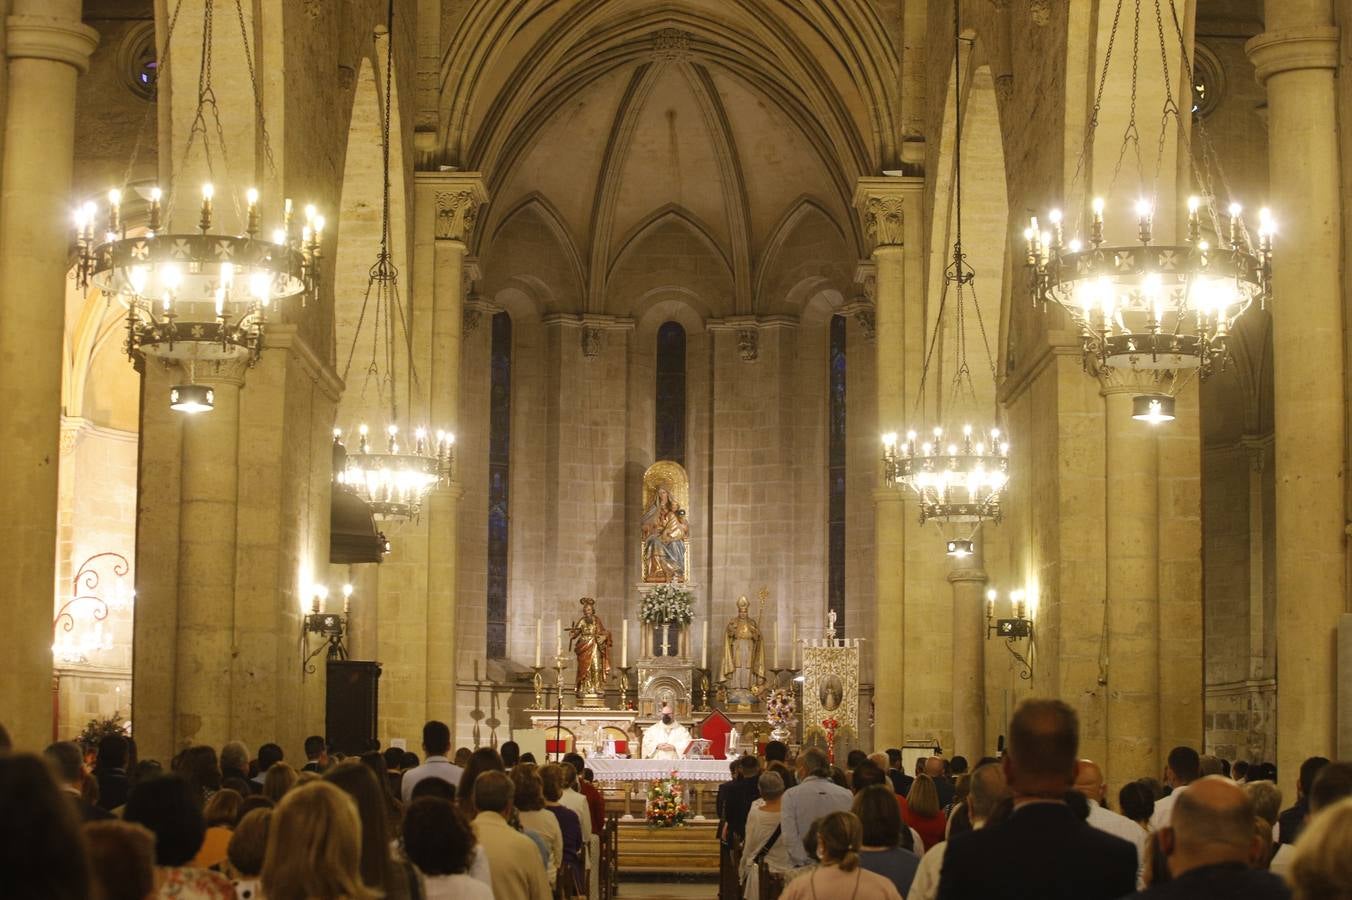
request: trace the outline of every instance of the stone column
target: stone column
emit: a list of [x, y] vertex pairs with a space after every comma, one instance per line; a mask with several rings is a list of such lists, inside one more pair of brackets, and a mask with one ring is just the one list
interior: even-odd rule
[[987, 581], [981, 549], [982, 544], [978, 538], [975, 553], [966, 559], [954, 561], [947, 578], [952, 588], [953, 619], [952, 654], [953, 727], [954, 739], [950, 754], [963, 754], [973, 762], [987, 754], [985, 738], [985, 648], [984, 591]]
[[1107, 755], [1105, 771], [1113, 783], [1147, 774], [1154, 776], [1160, 771], [1159, 724], [1158, 497], [1158, 463], [1156, 439], [1150, 425], [1131, 418], [1133, 397], [1140, 392], [1135, 386], [1105, 386], [1106, 430], [1106, 617], [1108, 673], [1107, 694]]
[[[239, 736], [232, 728], [232, 663], [234, 652], [236, 549], [239, 470], [239, 404], [246, 363], [242, 361], [197, 369], [194, 380], [213, 388], [216, 406], [210, 413], [193, 415], [183, 423], [179, 531], [178, 604], [173, 735], [176, 749], [191, 743], [218, 746]], [[165, 403], [168, 399], [151, 397], [147, 401]]]
[[[418, 172], [415, 178], [420, 215], [415, 226], [416, 262], [431, 261], [431, 318], [430, 427], [455, 433], [459, 423], [461, 342], [462, 338], [466, 243], [486, 193], [479, 173]], [[457, 522], [462, 485], [453, 470], [450, 483], [434, 491], [427, 502], [427, 633], [426, 701], [427, 717], [455, 725], [456, 644]]]
[[[875, 244], [871, 256], [876, 268], [874, 307], [877, 356], [877, 425], [881, 432], [904, 432], [907, 417], [905, 333], [905, 217], [909, 201], [912, 215], [919, 216], [923, 178], [880, 177], [860, 179], [854, 201], [863, 221], [866, 233]], [[900, 490], [883, 488], [880, 476], [875, 498], [875, 618], [876, 636], [873, 664], [874, 698], [874, 746], [899, 747], [905, 740], [903, 683], [904, 679], [905, 595], [904, 568], [907, 511]]]
[[5, 629], [0, 629], [0, 658], [5, 659], [6, 673], [0, 680], [0, 709], [17, 746], [34, 752], [50, 741], [52, 722], [52, 625], [57, 539], [59, 442], [63, 343], [76, 83], [97, 43], [97, 32], [81, 23], [81, 0], [13, 0], [6, 30], [9, 90], [4, 129], [3, 192], [0, 196], [0, 383], [11, 387], [0, 413], [0, 442], [7, 458], [0, 470], [0, 492], [12, 514], [5, 517], [0, 532], [9, 557], [0, 582], [10, 607]]
[[1336, 688], [1335, 628], [1346, 607], [1345, 510], [1346, 409], [1340, 224], [1342, 215], [1335, 90], [1339, 30], [1333, 23], [1332, 0], [1294, 0], [1267, 4], [1266, 31], [1245, 46], [1268, 97], [1271, 206], [1281, 227], [1281, 255], [1274, 267], [1273, 335], [1276, 529], [1278, 768], [1290, 790], [1303, 757], [1335, 754]]

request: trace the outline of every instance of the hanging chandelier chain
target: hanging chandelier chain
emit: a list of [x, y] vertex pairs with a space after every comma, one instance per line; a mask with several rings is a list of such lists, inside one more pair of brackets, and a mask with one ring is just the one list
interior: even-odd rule
[[[1112, 194], [1126, 157], [1128, 146], [1132, 147], [1136, 156], [1139, 190], [1144, 190], [1144, 167], [1141, 155], [1140, 136], [1137, 121], [1138, 80], [1139, 66], [1140, 21], [1141, 15], [1140, 0], [1134, 0], [1133, 33], [1130, 88], [1129, 99], [1129, 118], [1123, 133], [1123, 140], [1109, 185], [1108, 194]], [[1105, 73], [1107, 69], [1105, 61]]]
[[242, 0], [234, 0], [241, 37], [242, 46], [253, 94], [254, 105], [265, 161], [269, 172], [273, 178], [278, 178], [263, 106], [262, 97], [242, 6]]
[[[1112, 58], [1122, 10], [1125, 0], [1117, 0], [1107, 46], [1105, 50], [1104, 62], [1095, 94], [1095, 99], [1086, 123], [1085, 134], [1077, 164], [1069, 186], [1068, 196], [1072, 195], [1086, 164], [1098, 123], [1098, 119], [1101, 109]], [[1083, 204], [1080, 205], [1078, 222], [1082, 225]]]
[[[215, 177], [207, 120], [208, 113], [212, 119], [222, 167], [228, 180], [230, 167], [225, 132], [213, 83], [214, 70], [215, 0], [204, 0], [203, 27], [200, 55], [197, 100], [189, 132], [179, 164], [180, 169], [185, 165], [195, 141], [200, 136], [203, 156], [209, 176]], [[266, 121], [254, 58], [241, 0], [234, 0], [242, 47], [251, 89], [255, 120], [268, 172], [276, 180], [277, 172]], [[157, 79], [162, 78], [167, 69], [172, 48], [171, 38], [184, 0], [178, 0], [166, 31], [164, 55]], [[171, 217], [177, 195], [178, 177], [171, 177], [169, 191], [165, 201], [166, 216]], [[237, 217], [243, 220], [244, 214], [237, 192], [229, 191], [230, 201]]]
[[372, 313], [371, 356], [361, 394], [363, 406], [371, 382], [376, 381], [377, 405], [384, 407], [388, 401], [391, 425], [399, 422], [399, 396], [396, 386], [397, 344], [403, 344], [410, 389], [408, 400], [412, 403], [420, 383], [414, 359], [413, 341], [398, 285], [399, 271], [390, 248], [392, 232], [392, 148], [394, 1], [388, 0], [386, 21], [386, 52], [381, 117], [382, 190], [380, 236], [376, 259], [368, 271], [368, 282], [344, 371], [345, 378], [350, 369], [370, 308], [374, 306]]

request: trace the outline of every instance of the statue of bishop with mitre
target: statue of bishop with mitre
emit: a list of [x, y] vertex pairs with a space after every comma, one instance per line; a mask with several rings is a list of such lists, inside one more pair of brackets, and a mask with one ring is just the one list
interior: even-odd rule
[[749, 616], [750, 603], [746, 595], [737, 599], [737, 615], [729, 621], [725, 629], [723, 657], [720, 669], [720, 680], [725, 684], [728, 702], [741, 706], [748, 706], [758, 701], [766, 683], [763, 640], [757, 620]]

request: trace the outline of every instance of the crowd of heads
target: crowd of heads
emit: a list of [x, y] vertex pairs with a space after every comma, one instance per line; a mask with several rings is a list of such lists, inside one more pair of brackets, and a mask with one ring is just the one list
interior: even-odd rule
[[[0, 842], [0, 864], [8, 874], [7, 896], [145, 900], [170, 872], [205, 871], [238, 884], [256, 883], [268, 898], [377, 897], [411, 877], [437, 877], [467, 872], [476, 846], [471, 819], [485, 812], [513, 818], [547, 809], [577, 785], [585, 767], [579, 756], [541, 766], [515, 743], [454, 751], [463, 773], [458, 787], [436, 776], [417, 781], [406, 804], [399, 801], [400, 778], [419, 763], [418, 756], [396, 747], [344, 758], [317, 736], [304, 741], [304, 768], [293, 768], [279, 744], [265, 742], [253, 755], [241, 741], [187, 747], [166, 765], [138, 758], [134, 741], [112, 733], [91, 746], [54, 742], [41, 755], [16, 753], [0, 728], [0, 802], [17, 814], [5, 817]], [[1024, 801], [1066, 802], [1084, 818], [1094, 805], [1116, 810], [1149, 834], [1146, 876], [1155, 884], [1197, 867], [1227, 862], [1263, 869], [1289, 851], [1286, 873], [1298, 899], [1352, 896], [1352, 764], [1312, 756], [1300, 768], [1294, 805], [1285, 803], [1272, 763], [1224, 759], [1181, 746], [1170, 750], [1160, 779], [1147, 772], [1110, 793], [1100, 766], [1080, 757], [1078, 718], [1073, 708], [1059, 700], [1027, 700], [1014, 713], [1003, 757], [975, 761], [922, 754], [911, 773], [903, 772], [901, 750], [850, 751], [842, 769], [819, 746], [805, 746], [795, 756], [782, 741], [730, 761], [730, 776], [753, 783], [761, 802], [775, 809], [795, 784], [812, 777], [830, 780], [852, 791], [852, 805], [815, 821], [810, 851], [819, 863], [852, 871], [862, 849], [914, 849], [912, 818], [946, 817], [947, 837], [1001, 822]], [[422, 746], [428, 757], [451, 757], [451, 732], [442, 722], [427, 723]], [[1174, 792], [1168, 825], [1151, 828], [1157, 802]]]

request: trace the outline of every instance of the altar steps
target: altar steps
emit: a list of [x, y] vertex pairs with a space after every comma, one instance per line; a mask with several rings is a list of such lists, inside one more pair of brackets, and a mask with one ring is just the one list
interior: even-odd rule
[[617, 824], [617, 863], [620, 873], [667, 873], [676, 872], [717, 876], [719, 869], [719, 845], [716, 820], [693, 821], [679, 828], [653, 828], [641, 820], [620, 820]]

